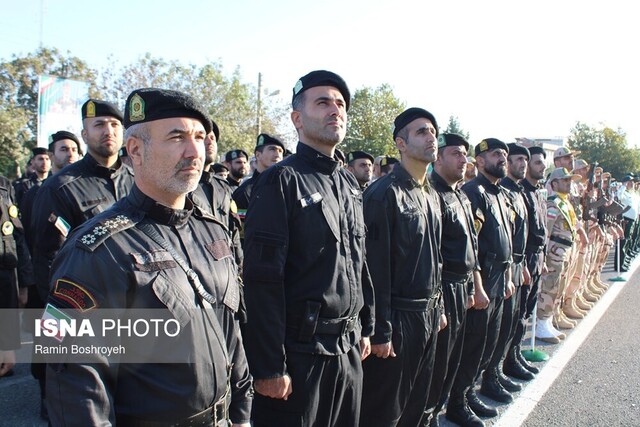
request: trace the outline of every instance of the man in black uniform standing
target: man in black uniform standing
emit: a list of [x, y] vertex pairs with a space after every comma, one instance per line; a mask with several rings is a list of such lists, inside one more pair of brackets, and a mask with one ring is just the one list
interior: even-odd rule
[[259, 176], [268, 168], [282, 160], [285, 147], [283, 143], [278, 139], [267, 134], [260, 134], [257, 138], [254, 154], [256, 158], [256, 167], [252, 176], [241, 184], [233, 193], [233, 198], [236, 203], [240, 216], [243, 220], [249, 205], [253, 187], [257, 181]]
[[[439, 135], [437, 159], [430, 177], [431, 184], [439, 196], [442, 214], [442, 228], [441, 253], [443, 261], [442, 286], [444, 305], [447, 321], [447, 327], [438, 333], [435, 362], [430, 390], [422, 425], [438, 426], [438, 412], [442, 409], [450, 390], [460, 362], [467, 309], [471, 308], [475, 303], [473, 274], [479, 270], [477, 255], [478, 250], [476, 233], [474, 229], [470, 203], [465, 193], [458, 189], [458, 183], [464, 179], [469, 143], [460, 135], [449, 133]], [[480, 294], [479, 299], [486, 298], [486, 294]], [[478, 303], [485, 304], [486, 300]]]
[[478, 258], [482, 273], [474, 275], [476, 295], [481, 291], [486, 292], [489, 302], [485, 308], [475, 306], [467, 312], [466, 325], [461, 362], [450, 394], [446, 415], [447, 419], [462, 425], [477, 426], [485, 425], [477, 416], [497, 416], [497, 410], [483, 403], [476, 394], [474, 386], [483, 366], [487, 365], [492, 355], [498, 338], [505, 296], [510, 297], [514, 289], [511, 282], [509, 266], [511, 262], [512, 248], [508, 199], [499, 183], [500, 179], [505, 177], [508, 148], [504, 142], [494, 138], [489, 138], [480, 142], [475, 148], [475, 156], [479, 173], [477, 177], [465, 184], [462, 189], [470, 200], [474, 219], [474, 226], [478, 235]]
[[[211, 215], [195, 206], [187, 196], [197, 186], [204, 164], [204, 140], [212, 125], [202, 108], [189, 96], [178, 92], [152, 88], [134, 90], [127, 99], [125, 118], [127, 148], [135, 173], [135, 183], [128, 196], [116, 203], [112, 208], [82, 225], [70, 238], [54, 261], [49, 305], [58, 308], [82, 308], [84, 313], [100, 308], [168, 308], [177, 319], [189, 318], [180, 329], [179, 342], [161, 349], [169, 353], [185, 355], [185, 363], [113, 363], [96, 354], [94, 363], [49, 363], [48, 368], [49, 411], [53, 425], [91, 425], [112, 424], [138, 426], [227, 426], [229, 419], [237, 426], [248, 427], [251, 402], [251, 384], [239, 330], [232, 314], [238, 303], [237, 269], [231, 251], [229, 238], [222, 224]], [[231, 383], [231, 413], [227, 416], [225, 397], [229, 379]]]
[[228, 182], [234, 189], [240, 185], [243, 179], [249, 173], [249, 162], [248, 155], [244, 150], [236, 149], [226, 153], [224, 163], [229, 170], [229, 174], [227, 177]]
[[34, 147], [32, 150], [32, 155], [31, 162], [33, 166], [34, 173], [26, 180], [17, 181], [14, 186], [16, 202], [19, 208], [22, 209], [22, 200], [28, 190], [34, 186], [40, 186], [44, 180], [48, 178], [51, 171], [51, 161], [47, 149], [43, 147]]
[[435, 356], [437, 333], [440, 328], [446, 326], [442, 303], [440, 276], [442, 265], [440, 246], [442, 229], [439, 198], [427, 179], [427, 167], [437, 159], [437, 123], [432, 113], [420, 108], [408, 108], [395, 119], [394, 140], [402, 158], [392, 172], [377, 180], [364, 193], [364, 213], [367, 230], [367, 257], [375, 262], [369, 265], [376, 298], [375, 308], [376, 328], [371, 340], [373, 353], [363, 364], [364, 379], [360, 426], [417, 426], [422, 418], [429, 389]]
[[252, 419], [255, 426], [358, 426], [362, 388], [362, 360], [370, 350], [368, 337], [373, 333], [373, 291], [365, 258], [365, 229], [362, 211], [362, 194], [353, 175], [341, 167], [334, 156], [335, 148], [345, 137], [350, 94], [342, 77], [327, 71], [314, 71], [300, 78], [294, 87], [291, 118], [300, 140], [295, 154], [263, 172], [254, 187], [245, 223], [245, 253], [244, 278], [248, 317], [244, 337], [256, 393]]
[[373, 165], [374, 159], [372, 155], [363, 151], [354, 151], [347, 154], [346, 160], [347, 164], [347, 169], [352, 173], [353, 173], [363, 192], [370, 183], [373, 176]]

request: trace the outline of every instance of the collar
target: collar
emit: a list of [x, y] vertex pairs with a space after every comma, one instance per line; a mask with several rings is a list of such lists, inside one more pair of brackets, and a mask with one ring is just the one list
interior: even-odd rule
[[299, 142], [295, 153], [307, 161], [312, 164], [312, 166], [320, 172], [326, 174], [331, 174], [339, 168], [339, 162], [335, 158], [331, 158], [321, 153], [309, 146], [301, 142]]
[[148, 217], [161, 224], [172, 226], [178, 226], [186, 224], [193, 211], [193, 204], [189, 198], [186, 198], [186, 202], [185, 209], [174, 209], [160, 204], [146, 195], [134, 184], [131, 189], [130, 193], [127, 197], [133, 206], [139, 209]]
[[115, 174], [124, 169], [123, 164], [119, 158], [114, 166], [110, 168], [105, 167], [98, 163], [91, 155], [92, 154], [87, 153], [81, 161], [84, 161], [88, 168], [92, 170], [97, 176], [107, 178], [111, 178]]
[[481, 185], [482, 185], [486, 188], [484, 189], [489, 189], [496, 193], [496, 194], [500, 192], [501, 188], [498, 180], [498, 184], [494, 184], [486, 178], [484, 174], [478, 172], [478, 176], [474, 179], [477, 179]]
[[500, 181], [500, 185], [501, 185], [506, 188], [516, 191], [521, 191], [523, 190], [523, 186], [519, 183], [515, 181], [508, 176], [507, 176]]
[[439, 186], [446, 188], [451, 191], [455, 191], [455, 190], [454, 186], [449, 185], [434, 169], [431, 173], [431, 179], [435, 182], [433, 183]]
[[410, 188], [418, 188], [427, 189], [431, 187], [427, 178], [423, 185], [419, 184], [406, 170], [400, 162], [395, 165], [393, 170], [390, 174], [393, 180], [396, 180], [405, 184]]

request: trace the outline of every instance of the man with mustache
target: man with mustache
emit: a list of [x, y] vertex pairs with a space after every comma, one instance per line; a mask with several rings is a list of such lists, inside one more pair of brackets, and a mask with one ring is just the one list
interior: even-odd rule
[[481, 271], [474, 275], [476, 294], [481, 288], [488, 298], [482, 306], [476, 305], [467, 312], [466, 326], [461, 362], [449, 398], [446, 415], [447, 419], [461, 425], [470, 426], [481, 426], [485, 424], [476, 415], [493, 417], [497, 415], [496, 409], [483, 403], [478, 397], [474, 388], [476, 381], [490, 361], [499, 336], [504, 302], [514, 291], [509, 268], [512, 261], [512, 250], [511, 227], [509, 215], [510, 203], [499, 181], [507, 175], [507, 156], [509, 152], [506, 144], [495, 138], [488, 138], [481, 141], [475, 148], [475, 155], [479, 175], [461, 187], [471, 202], [475, 229], [478, 234], [478, 258]]
[[243, 332], [255, 388], [252, 419], [254, 427], [273, 426], [358, 426], [362, 387], [362, 361], [369, 353], [369, 338], [373, 330], [373, 291], [365, 256], [365, 229], [362, 208], [362, 195], [354, 176], [339, 165], [335, 148], [345, 138], [350, 95], [346, 82], [335, 73], [318, 69], [300, 78], [293, 89], [291, 118], [299, 137], [296, 153], [264, 171], [253, 188], [245, 223], [244, 279], [248, 321]]

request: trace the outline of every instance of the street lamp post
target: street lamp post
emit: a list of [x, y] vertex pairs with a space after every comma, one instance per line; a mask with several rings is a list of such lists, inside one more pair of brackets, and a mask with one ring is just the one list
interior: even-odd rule
[[[258, 75], [258, 87], [257, 100], [256, 119], [256, 123], [257, 133], [256, 138], [261, 132], [261, 120], [262, 98], [262, 75], [260, 72]], [[270, 93], [264, 93], [268, 97], [274, 96], [280, 93], [279, 89], [274, 91]]]

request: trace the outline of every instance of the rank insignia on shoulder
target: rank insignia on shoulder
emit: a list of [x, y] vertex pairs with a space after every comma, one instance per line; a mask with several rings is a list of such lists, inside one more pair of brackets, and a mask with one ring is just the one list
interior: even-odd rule
[[93, 295], [81, 285], [66, 279], [58, 279], [52, 291], [52, 297], [60, 301], [68, 304], [72, 307], [84, 312], [94, 309], [98, 306], [97, 302]]
[[13, 224], [9, 221], [5, 221], [2, 225], [2, 234], [6, 236], [13, 234], [14, 228]]
[[13, 218], [17, 218], [18, 216], [18, 209], [16, 205], [11, 205], [9, 208], [8, 212], [10, 217]]
[[136, 224], [128, 217], [125, 215], [121, 214], [114, 217], [111, 217], [95, 225], [90, 231], [78, 238], [77, 243], [92, 251], [110, 237], [115, 234], [123, 230], [130, 228]]
[[306, 196], [299, 200], [301, 207], [304, 208], [320, 202], [323, 198], [321, 194], [317, 192], [310, 195]]

